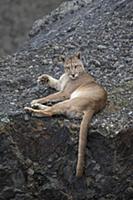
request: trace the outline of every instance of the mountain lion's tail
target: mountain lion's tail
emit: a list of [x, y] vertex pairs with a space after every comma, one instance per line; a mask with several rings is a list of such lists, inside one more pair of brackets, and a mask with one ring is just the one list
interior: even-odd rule
[[78, 159], [76, 172], [76, 176], [78, 177], [82, 176], [84, 168], [85, 158], [85, 152], [87, 140], [87, 133], [90, 121], [94, 113], [94, 111], [92, 110], [88, 110], [90, 111], [85, 111], [84, 115], [83, 116], [83, 120], [82, 118], [80, 129], [79, 140], [78, 155]]

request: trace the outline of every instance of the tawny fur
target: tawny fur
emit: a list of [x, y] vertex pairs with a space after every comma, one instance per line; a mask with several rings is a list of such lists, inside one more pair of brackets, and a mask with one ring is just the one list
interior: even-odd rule
[[[72, 56], [65, 59], [63, 59], [64, 63], [64, 73], [59, 80], [55, 79], [52, 77], [46, 74], [43, 75], [38, 78], [38, 82], [42, 82], [43, 84], [47, 84], [51, 87], [59, 91], [58, 92], [42, 98], [35, 100], [31, 101], [31, 106], [34, 107], [36, 106], [38, 109], [27, 107], [25, 107], [25, 111], [33, 113], [32, 114], [39, 117], [48, 116], [52, 116], [56, 114], [63, 114], [71, 117], [84, 116], [81, 122], [79, 139], [78, 158], [76, 173], [75, 175], [79, 177], [83, 175], [85, 162], [85, 151], [87, 140], [87, 135], [88, 129], [91, 119], [95, 113], [103, 109], [106, 103], [107, 98], [107, 94], [102, 86], [95, 82], [94, 78], [86, 72], [83, 64], [80, 58], [80, 53]], [[54, 102], [55, 104], [51, 106], [41, 105], [49, 102]], [[59, 101], [63, 102], [55, 103]]]

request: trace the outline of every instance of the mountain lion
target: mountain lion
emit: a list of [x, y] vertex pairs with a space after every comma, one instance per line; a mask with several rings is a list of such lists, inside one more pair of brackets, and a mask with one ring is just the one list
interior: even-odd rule
[[[57, 90], [58, 92], [39, 99], [33, 100], [31, 103], [31, 107], [25, 107], [26, 111], [31, 113], [36, 116], [40, 117], [47, 116], [51, 116], [59, 114], [67, 115], [67, 116], [75, 118], [81, 116], [83, 117], [81, 122], [79, 138], [78, 157], [76, 172], [76, 176], [80, 177], [83, 174], [85, 162], [85, 151], [87, 140], [87, 134], [89, 125], [93, 115], [99, 111], [104, 108], [107, 98], [107, 93], [102, 86], [95, 82], [94, 78], [89, 74], [85, 70], [83, 63], [80, 57], [80, 53], [78, 53], [65, 59], [64, 60], [64, 56], [62, 59], [64, 63], [64, 74], [58, 80], [46, 74], [43, 75], [38, 78], [39, 83], [47, 84], [51, 87]], [[49, 102], [54, 102], [55, 104], [51, 106], [43, 105]]]

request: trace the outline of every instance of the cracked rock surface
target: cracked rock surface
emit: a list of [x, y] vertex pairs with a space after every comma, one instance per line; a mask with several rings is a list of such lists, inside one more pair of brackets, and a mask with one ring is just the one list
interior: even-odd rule
[[[20, 199], [71, 199], [80, 200], [84, 199], [111, 200], [128, 200], [132, 199], [133, 190], [132, 177], [132, 155], [133, 129], [132, 125], [133, 113], [133, 55], [133, 0], [82, 0], [80, 1], [67, 1], [49, 15], [35, 22], [32, 29], [29, 34], [29, 40], [24, 44], [20, 50], [13, 55], [0, 60], [0, 157], [0, 199], [11, 199], [15, 200]], [[60, 61], [60, 55], [70, 55], [77, 51], [81, 51], [84, 62], [87, 70], [94, 76], [96, 80], [104, 86], [108, 92], [108, 102], [106, 108], [95, 116], [92, 121], [90, 130], [88, 132], [88, 140], [86, 152], [86, 164], [85, 175], [80, 179], [75, 179], [75, 170], [77, 158], [78, 138], [80, 120], [72, 120], [62, 117], [44, 118], [40, 119], [31, 117], [24, 113], [23, 107], [29, 104], [33, 99], [50, 94], [53, 90], [46, 87], [38, 87], [36, 81], [38, 76], [44, 73], [47, 73], [57, 78], [63, 73], [63, 67]]]

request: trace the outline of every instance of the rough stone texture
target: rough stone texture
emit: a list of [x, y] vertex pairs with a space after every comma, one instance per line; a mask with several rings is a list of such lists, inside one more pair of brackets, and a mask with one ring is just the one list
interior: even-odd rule
[[[96, 0], [92, 1], [88, 0], [80, 1], [69, 1], [63, 5], [46, 17], [35, 22], [32, 29], [29, 34], [29, 39], [19, 52], [0, 61], [0, 93], [1, 91], [0, 100], [1, 104], [0, 109], [0, 190], [0, 199], [47, 199], [68, 199], [81, 200], [85, 199], [94, 200], [129, 200], [133, 198], [133, 193], [132, 168], [133, 162], [132, 158], [133, 146], [131, 145], [133, 141], [133, 129], [132, 125], [133, 109], [132, 103], [133, 81], [132, 77], [133, 73], [133, 39], [132, 35], [133, 27], [133, 0]], [[104, 85], [107, 90], [109, 95], [107, 105], [105, 110], [95, 116], [91, 124], [91, 128], [88, 135], [88, 141], [86, 153], [86, 166], [84, 178], [78, 179], [75, 178], [75, 171], [77, 156], [78, 138], [79, 126], [80, 122], [76, 120], [70, 120], [63, 117], [43, 118], [44, 119], [33, 118], [24, 113], [23, 107], [29, 104], [32, 99], [52, 93], [54, 91], [45, 87], [38, 87], [36, 83], [37, 77], [43, 73], [48, 73], [58, 78], [63, 72], [63, 67], [60, 61], [60, 54], [69, 55], [80, 49], [83, 56], [83, 60], [87, 69], [98, 81]]]
[[24, 41], [26, 40], [27, 34], [31, 28], [34, 21], [39, 18], [47, 14], [52, 10], [56, 8], [60, 5], [59, 4], [63, 2], [63, 0], [36, 0], [38, 1], [32, 0], [4, 0], [0, 0], [0, 57], [2, 56], [6, 56], [7, 54], [11, 54], [15, 52]]

